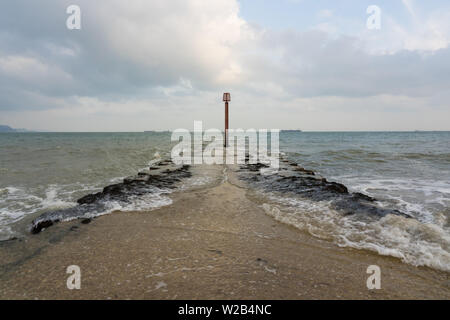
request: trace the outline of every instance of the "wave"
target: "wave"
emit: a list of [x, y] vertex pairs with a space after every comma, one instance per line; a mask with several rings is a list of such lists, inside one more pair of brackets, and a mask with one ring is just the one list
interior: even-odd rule
[[81, 205], [77, 204], [71, 207], [54, 211], [48, 211], [41, 215], [33, 221], [30, 230], [33, 233], [38, 233], [57, 222], [65, 222], [77, 219], [90, 219], [115, 212], [116, 211], [128, 212], [133, 211], [147, 211], [171, 204], [172, 200], [168, 197], [166, 195], [172, 192], [170, 190], [155, 188], [149, 188], [146, 194], [138, 195], [131, 195], [125, 200], [105, 198], [94, 203]]
[[[442, 206], [443, 213], [426, 213], [421, 204], [406, 206], [399, 202], [394, 203], [380, 199], [380, 195], [388, 193], [397, 189], [400, 181], [395, 180], [368, 181], [367, 186], [347, 189], [344, 185], [335, 182], [329, 190], [329, 181], [310, 171], [304, 169], [289, 161], [284, 161], [278, 173], [266, 177], [250, 165], [241, 166], [238, 172], [240, 178], [248, 182], [252, 189], [254, 195], [266, 213], [279, 221], [305, 231], [316, 237], [329, 240], [342, 247], [370, 250], [382, 255], [387, 255], [399, 258], [404, 262], [417, 266], [425, 266], [450, 272], [450, 234], [447, 207]], [[438, 183], [441, 189], [435, 185], [429, 188], [428, 192], [448, 191], [446, 183]], [[385, 188], [382, 193], [370, 192], [375, 187]], [[405, 187], [415, 188], [407, 181], [401, 181]]]
[[305, 231], [316, 237], [333, 241], [339, 246], [370, 250], [382, 255], [386, 255], [399, 258], [404, 262], [416, 266], [426, 266], [450, 272], [450, 241], [449, 230], [439, 225], [423, 223], [414, 219], [410, 219], [397, 215], [389, 214], [379, 219], [365, 220], [355, 216], [346, 216], [337, 210], [333, 209], [331, 204], [326, 202], [318, 203], [303, 199], [285, 198], [278, 198], [272, 197], [271, 200], [279, 203], [266, 203], [262, 205], [266, 213], [282, 223], [288, 224]]
[[427, 223], [432, 223], [437, 219], [439, 219], [440, 213], [446, 214], [450, 203], [450, 182], [412, 178], [364, 177], [344, 176], [334, 177], [349, 186], [351, 190], [365, 193], [371, 196], [378, 198], [381, 206], [394, 206], [406, 212], [420, 221]]
[[77, 200], [75, 205], [71, 207], [54, 211], [45, 212], [33, 221], [30, 230], [33, 233], [38, 233], [57, 222], [83, 218], [93, 218], [116, 211], [138, 211], [149, 210], [171, 204], [172, 200], [166, 196], [176, 188], [175, 185], [183, 179], [191, 177], [189, 170], [189, 166], [175, 166], [171, 161], [165, 160], [160, 160], [157, 162], [153, 162], [153, 166], [146, 171], [140, 171], [138, 175], [126, 178], [122, 182], [106, 186], [103, 190], [96, 193], [91, 193], [82, 197]]

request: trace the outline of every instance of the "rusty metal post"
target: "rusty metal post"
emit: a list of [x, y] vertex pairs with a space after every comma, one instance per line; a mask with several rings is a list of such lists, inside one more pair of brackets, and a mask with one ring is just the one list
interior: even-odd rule
[[228, 138], [229, 120], [229, 116], [228, 111], [229, 109], [228, 102], [225, 102], [225, 147], [229, 146], [228, 145]]
[[224, 93], [223, 98], [224, 103], [225, 101], [225, 134], [224, 143], [224, 147], [227, 147], [228, 145], [228, 138], [229, 120], [229, 101], [231, 101], [231, 97], [230, 93]]

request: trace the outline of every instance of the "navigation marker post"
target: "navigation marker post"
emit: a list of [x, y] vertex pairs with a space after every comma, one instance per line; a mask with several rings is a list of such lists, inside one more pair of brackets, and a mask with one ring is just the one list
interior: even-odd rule
[[230, 93], [224, 93], [223, 96], [223, 100], [225, 103], [225, 134], [224, 143], [224, 147], [228, 147], [228, 133], [229, 125], [228, 106], [228, 102], [231, 101], [231, 97]]

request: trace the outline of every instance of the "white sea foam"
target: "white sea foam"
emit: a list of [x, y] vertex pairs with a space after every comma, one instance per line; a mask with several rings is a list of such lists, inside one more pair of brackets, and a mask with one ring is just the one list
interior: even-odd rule
[[51, 185], [46, 188], [43, 196], [36, 195], [37, 192], [33, 189], [31, 190], [21, 187], [8, 187], [0, 190], [0, 203], [1, 207], [0, 214], [0, 239], [4, 240], [16, 235], [16, 231], [14, 225], [26, 217], [32, 217], [44, 212], [49, 211], [73, 207], [77, 203], [72, 202], [67, 195], [61, 195], [60, 192], [63, 188], [62, 186], [55, 185]]
[[[5, 136], [0, 136], [0, 149], [9, 151], [0, 153], [0, 232], [0, 236], [5, 232], [7, 226], [14, 231], [25, 232], [31, 221], [45, 213], [61, 209], [71, 210], [71, 206], [76, 206], [76, 200], [87, 194], [99, 192], [106, 186], [121, 182], [123, 178], [135, 174], [141, 166], [148, 169], [148, 165], [158, 161], [170, 154], [171, 147], [170, 134], [128, 133], [102, 133], [46, 134], [44, 138], [41, 133], [23, 135]], [[142, 208], [146, 208], [168, 203], [164, 195], [147, 200], [150, 204], [135, 202], [117, 204], [114, 208], [130, 210]]]
[[279, 221], [309, 232], [313, 236], [334, 241], [338, 246], [370, 250], [382, 255], [387, 255], [396, 257], [407, 263], [417, 266], [426, 266], [450, 272], [450, 230], [444, 227], [447, 222], [445, 216], [441, 215], [441, 224], [426, 223], [416, 220], [390, 214], [383, 217], [369, 217], [364, 220], [355, 215], [346, 216], [333, 209], [330, 202], [277, 196], [269, 196], [270, 203], [264, 203], [263, 207], [266, 213]]
[[63, 200], [58, 193], [59, 187], [56, 185], [51, 185], [46, 191], [45, 193], [46, 197], [41, 200], [41, 205], [43, 209], [48, 210], [62, 209], [71, 207], [75, 205], [76, 205], [76, 203], [71, 201]]
[[376, 177], [366, 178], [351, 176], [337, 176], [332, 179], [340, 181], [349, 187], [350, 191], [363, 192], [379, 199], [383, 204], [383, 200], [390, 204], [395, 203], [405, 211], [412, 213], [418, 218], [429, 222], [435, 210], [429, 210], [430, 205], [439, 205], [443, 208], [449, 206], [450, 202], [450, 181], [418, 179], [412, 178], [396, 178]]
[[[36, 217], [43, 213], [76, 207], [76, 204], [74, 194], [83, 194], [95, 192], [102, 189], [92, 185], [73, 184], [75, 185], [51, 185], [46, 188], [42, 197], [36, 195], [36, 191], [17, 187], [9, 187], [0, 189], [0, 204], [2, 208], [0, 212], [0, 240], [10, 239], [15, 234], [13, 225], [19, 222], [26, 217]], [[172, 191], [164, 189], [160, 189], [155, 187], [147, 194], [137, 197], [130, 197], [127, 202], [113, 201], [108, 201], [104, 203], [103, 210], [99, 211], [94, 210], [87, 214], [83, 215], [86, 219], [111, 213], [115, 211], [147, 211], [171, 204], [172, 200], [167, 195]], [[80, 217], [78, 216], [56, 216], [52, 218], [64, 221], [69, 221]]]
[[14, 235], [15, 234], [9, 226], [5, 225], [1, 225], [1, 219], [0, 221], [0, 241], [3, 241], [11, 239]]
[[101, 215], [110, 213], [114, 211], [147, 211], [172, 204], [172, 200], [167, 196], [171, 192], [168, 190], [155, 188], [152, 192], [141, 196], [131, 197], [129, 198], [129, 202], [111, 201], [108, 202], [108, 210], [96, 215]]

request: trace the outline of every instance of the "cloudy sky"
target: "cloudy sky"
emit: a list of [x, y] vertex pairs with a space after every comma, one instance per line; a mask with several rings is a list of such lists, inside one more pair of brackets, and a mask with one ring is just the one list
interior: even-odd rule
[[[231, 127], [321, 130], [450, 130], [450, 2], [442, 0], [419, 1], [415, 0], [318, 0], [95, 0], [3, 0], [0, 9], [0, 123], [19, 128], [56, 131], [135, 131], [192, 128], [194, 120], [204, 120], [204, 127], [222, 127], [223, 116], [222, 92], [231, 91]], [[81, 8], [81, 30], [70, 30], [66, 27], [67, 7], [74, 4]], [[366, 11], [369, 5], [377, 5], [381, 10], [381, 30], [368, 29], [366, 22], [370, 15]]]

